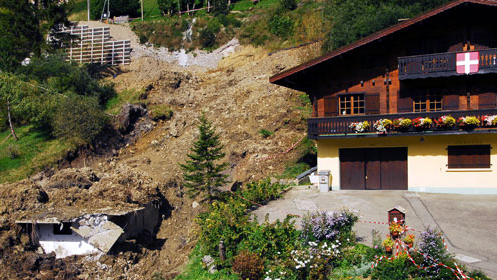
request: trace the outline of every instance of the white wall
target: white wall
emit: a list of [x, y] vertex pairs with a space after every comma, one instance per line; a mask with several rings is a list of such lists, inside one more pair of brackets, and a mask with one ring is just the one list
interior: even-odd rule
[[80, 236], [74, 233], [74, 232], [70, 235], [55, 235], [53, 232], [53, 224], [38, 224], [39, 242], [45, 253], [55, 252], [57, 258], [64, 258], [68, 256], [75, 255], [82, 255], [96, 253], [100, 251], [91, 245], [84, 239]]

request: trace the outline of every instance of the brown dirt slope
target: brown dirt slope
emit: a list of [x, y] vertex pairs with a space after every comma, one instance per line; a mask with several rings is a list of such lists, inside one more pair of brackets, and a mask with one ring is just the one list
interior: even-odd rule
[[[46, 172], [17, 183], [0, 186], [0, 271], [4, 271], [0, 278], [13, 279], [149, 279], [156, 270], [167, 278], [172, 278], [180, 272], [195, 244], [194, 217], [207, 206], [193, 208], [191, 199], [185, 196], [181, 187], [181, 174], [178, 163], [185, 161], [187, 152], [197, 136], [198, 118], [203, 111], [220, 134], [229, 167], [228, 173], [232, 182], [245, 182], [259, 179], [283, 172], [286, 162], [295, 161], [300, 155], [298, 149], [270, 160], [260, 160], [270, 155], [281, 153], [305, 135], [305, 110], [298, 108], [302, 105], [297, 92], [270, 84], [268, 80], [271, 75], [297, 64], [305, 49], [297, 49], [279, 52], [269, 56], [265, 50], [251, 47], [239, 47], [237, 52], [223, 59], [215, 70], [208, 70], [198, 67], [185, 68], [148, 57], [142, 57], [122, 69], [122, 73], [113, 79], [118, 91], [129, 90], [147, 91], [142, 100], [149, 108], [160, 105], [167, 105], [174, 111], [171, 119], [153, 123], [153, 129], [108, 158], [99, 158], [89, 163], [89, 167]], [[104, 208], [128, 209], [159, 199], [166, 199], [171, 211], [165, 215], [155, 239], [147, 236], [141, 239], [130, 241], [116, 248], [108, 255], [100, 258], [86, 257], [70, 257], [62, 261], [56, 260], [51, 256], [37, 256], [29, 246], [27, 236], [21, 234], [13, 224], [16, 219], [42, 216], [55, 213], [65, 217], [70, 217]], [[257, 132], [262, 129], [273, 130], [275, 134], [265, 139]], [[44, 191], [49, 197], [48, 202], [40, 202], [39, 197]]]

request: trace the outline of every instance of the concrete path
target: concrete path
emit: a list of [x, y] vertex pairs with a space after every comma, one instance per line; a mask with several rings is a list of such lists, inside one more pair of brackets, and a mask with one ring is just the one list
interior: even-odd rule
[[[388, 232], [387, 225], [368, 223], [372, 222], [387, 222], [387, 211], [393, 207], [399, 205], [406, 209], [406, 222], [408, 226], [414, 229], [417, 236], [428, 227], [436, 228], [442, 231], [447, 242], [449, 252], [456, 255], [457, 259], [464, 263], [469, 267], [483, 270], [492, 278], [497, 279], [497, 195], [465, 195], [443, 194], [420, 193], [401, 191], [335, 191], [327, 193], [321, 193], [317, 190], [304, 186], [298, 186], [287, 192], [282, 199], [271, 202], [253, 212], [262, 222], [266, 214], [269, 214], [269, 220], [284, 219], [288, 213], [302, 216], [308, 212], [347, 209], [356, 211], [361, 221], [355, 225], [354, 229], [364, 244], [372, 245], [372, 230], [376, 229], [385, 237]], [[300, 219], [296, 223], [300, 227]]]

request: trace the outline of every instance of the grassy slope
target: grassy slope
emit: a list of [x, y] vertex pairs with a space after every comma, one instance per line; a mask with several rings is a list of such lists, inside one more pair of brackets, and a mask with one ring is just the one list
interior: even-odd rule
[[[52, 139], [45, 133], [35, 129], [31, 126], [15, 128], [20, 141], [16, 141], [11, 137], [0, 146], [0, 183], [15, 181], [26, 177], [40, 170], [44, 167], [54, 165], [60, 158], [64, 156], [71, 147], [63, 141], [58, 139]], [[10, 159], [11, 150], [16, 150], [20, 152], [20, 156], [14, 159]], [[10, 134], [10, 131], [0, 132], [0, 142]]]

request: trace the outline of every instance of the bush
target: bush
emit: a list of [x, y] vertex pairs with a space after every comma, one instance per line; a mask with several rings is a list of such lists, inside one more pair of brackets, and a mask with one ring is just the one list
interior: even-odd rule
[[200, 39], [201, 43], [204, 48], [210, 48], [215, 46], [216, 42], [216, 37], [221, 28], [221, 24], [219, 22], [215, 17], [208, 22], [207, 26], [200, 31]]
[[235, 273], [239, 274], [242, 279], [256, 280], [259, 279], [261, 275], [264, 270], [263, 260], [255, 253], [244, 250], [244, 251], [240, 252], [237, 256], [235, 256], [232, 264], [232, 268]]
[[[139, 14], [140, 4], [140, 0], [111, 0], [110, 3], [110, 17], [117, 16], [128, 15], [131, 17], [137, 17]], [[90, 11], [92, 19], [99, 20], [101, 17], [102, 9], [103, 11], [104, 0], [91, 0], [91, 11]], [[107, 10], [105, 7], [105, 14]]]
[[280, 0], [279, 3], [280, 7], [287, 10], [293, 10], [297, 8], [297, 1], [295, 0]]
[[280, 197], [280, 192], [288, 186], [277, 183], [271, 184], [270, 179], [267, 179], [256, 182], [251, 182], [247, 184], [244, 188], [242, 188], [240, 192], [242, 197], [246, 199], [254, 202], [263, 204], [270, 200], [274, 200]]
[[272, 133], [274, 132], [265, 129], [261, 129], [260, 131], [259, 129], [259, 134], [262, 135], [263, 138], [267, 138], [275, 133]]
[[475, 280], [491, 280], [491, 278], [490, 278], [483, 273], [482, 271], [478, 270], [474, 270], [470, 272], [466, 275], [468, 276]]
[[269, 29], [271, 33], [275, 35], [285, 39], [286, 38], [293, 34], [293, 30], [294, 22], [289, 16], [281, 15], [278, 13], [276, 13], [270, 18], [269, 23]]
[[21, 151], [18, 145], [17, 145], [12, 144], [8, 146], [7, 150], [7, 154], [10, 159], [16, 159], [21, 157]]
[[199, 215], [197, 222], [200, 227], [199, 238], [199, 242], [202, 247], [202, 253], [214, 256], [218, 256], [218, 246], [221, 240], [224, 242], [226, 249], [226, 255], [229, 260], [235, 255], [237, 245], [242, 241], [245, 235], [245, 230], [249, 223], [249, 217], [245, 215], [246, 213], [246, 204], [234, 198], [229, 198], [224, 202], [215, 201], [211, 204], [207, 213], [203, 213]]
[[171, 118], [173, 114], [173, 110], [168, 106], [164, 105], [157, 105], [155, 106], [151, 106], [150, 113], [151, 118], [155, 120], [167, 120]]
[[326, 240], [330, 241], [339, 240], [344, 246], [346, 242], [353, 242], [354, 238], [352, 230], [353, 225], [358, 219], [358, 217], [348, 210], [343, 210], [340, 212], [317, 212], [313, 214], [307, 214], [302, 221], [302, 238], [306, 241], [322, 241]]
[[295, 247], [299, 238], [299, 231], [295, 229], [295, 224], [292, 216], [288, 216], [282, 221], [277, 220], [273, 223], [269, 223], [267, 214], [265, 220], [260, 226], [256, 218], [246, 227], [247, 234], [240, 243], [238, 247], [239, 251], [247, 250], [267, 259], [272, 260], [279, 258], [286, 259], [291, 257], [291, 252]]
[[[446, 250], [440, 232], [429, 227], [426, 231], [421, 233], [420, 240], [418, 244], [420, 254], [416, 255], [415, 261], [424, 267], [426, 267], [440, 263], [444, 263], [450, 267], [455, 268], [453, 258]], [[437, 265], [437, 266], [424, 270], [419, 270], [418, 275], [422, 277], [427, 277], [431, 279], [456, 279], [450, 270], [446, 268]]]
[[341, 252], [339, 248], [340, 246], [338, 241], [332, 242], [325, 241], [320, 243], [310, 241], [300, 249], [292, 251], [291, 266], [299, 277], [297, 279], [316, 279], [323, 280], [329, 278], [326, 278], [331, 271], [333, 259], [339, 256]]
[[105, 114], [99, 106], [98, 101], [94, 98], [74, 95], [70, 95], [59, 103], [52, 121], [53, 133], [54, 136], [67, 139], [71, 142], [78, 144], [86, 144], [91, 142], [103, 129], [107, 122], [107, 119]]
[[371, 275], [371, 279], [386, 280], [396, 280], [409, 279], [409, 269], [410, 263], [406, 255], [401, 255], [393, 260], [385, 259], [381, 260], [373, 271]]

